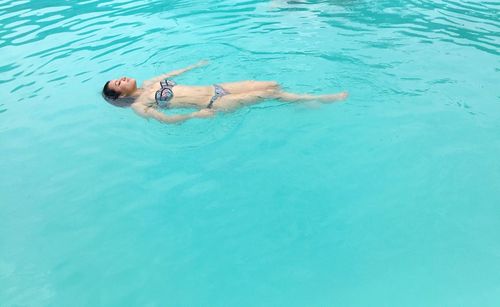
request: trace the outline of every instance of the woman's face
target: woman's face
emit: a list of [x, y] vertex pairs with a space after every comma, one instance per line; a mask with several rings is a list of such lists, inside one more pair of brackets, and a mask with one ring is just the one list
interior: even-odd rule
[[137, 88], [135, 79], [126, 77], [122, 77], [122, 78], [110, 80], [108, 87], [113, 90], [117, 92], [122, 96], [127, 96], [133, 93]]

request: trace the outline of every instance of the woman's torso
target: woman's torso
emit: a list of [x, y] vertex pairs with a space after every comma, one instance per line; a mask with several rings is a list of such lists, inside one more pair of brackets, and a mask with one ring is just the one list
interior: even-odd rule
[[172, 97], [166, 101], [157, 102], [157, 91], [163, 90], [159, 81], [154, 84], [148, 85], [143, 85], [143, 92], [137, 101], [150, 107], [165, 107], [170, 108], [194, 107], [205, 108], [214, 94], [213, 86], [193, 86], [175, 85], [171, 87]]

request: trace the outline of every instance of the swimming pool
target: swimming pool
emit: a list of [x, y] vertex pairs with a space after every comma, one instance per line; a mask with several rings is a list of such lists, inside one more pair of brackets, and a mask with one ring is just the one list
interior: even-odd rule
[[[2, 149], [0, 169], [0, 306], [496, 306], [500, 298], [500, 89], [500, 42], [499, 3], [483, 1], [240, 1], [54, 1], [0, 1], [0, 93], [0, 145]], [[203, 84], [250, 79], [278, 80], [290, 91], [319, 94], [347, 89], [351, 95], [345, 103], [330, 105], [286, 105], [270, 101], [207, 120], [194, 120], [181, 125], [168, 126], [139, 119], [131, 111], [114, 108], [103, 101], [99, 93], [105, 81], [125, 74], [143, 79], [202, 60], [210, 58], [211, 64], [175, 79], [180, 83]]]

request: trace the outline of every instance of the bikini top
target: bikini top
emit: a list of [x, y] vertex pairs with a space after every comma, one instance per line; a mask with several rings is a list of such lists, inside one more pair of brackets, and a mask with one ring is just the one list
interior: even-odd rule
[[177, 84], [172, 80], [165, 79], [160, 82], [161, 87], [157, 92], [156, 90], [155, 98], [156, 102], [159, 107], [168, 107], [170, 101], [173, 97], [173, 93], [172, 88]]

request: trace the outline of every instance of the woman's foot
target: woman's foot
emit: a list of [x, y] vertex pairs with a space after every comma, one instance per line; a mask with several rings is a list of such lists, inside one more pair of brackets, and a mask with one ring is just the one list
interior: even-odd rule
[[342, 92], [335, 94], [327, 95], [323, 95], [319, 96], [319, 99], [321, 102], [328, 103], [344, 100], [349, 96], [347, 95], [349, 95], [347, 91], [343, 92]]

